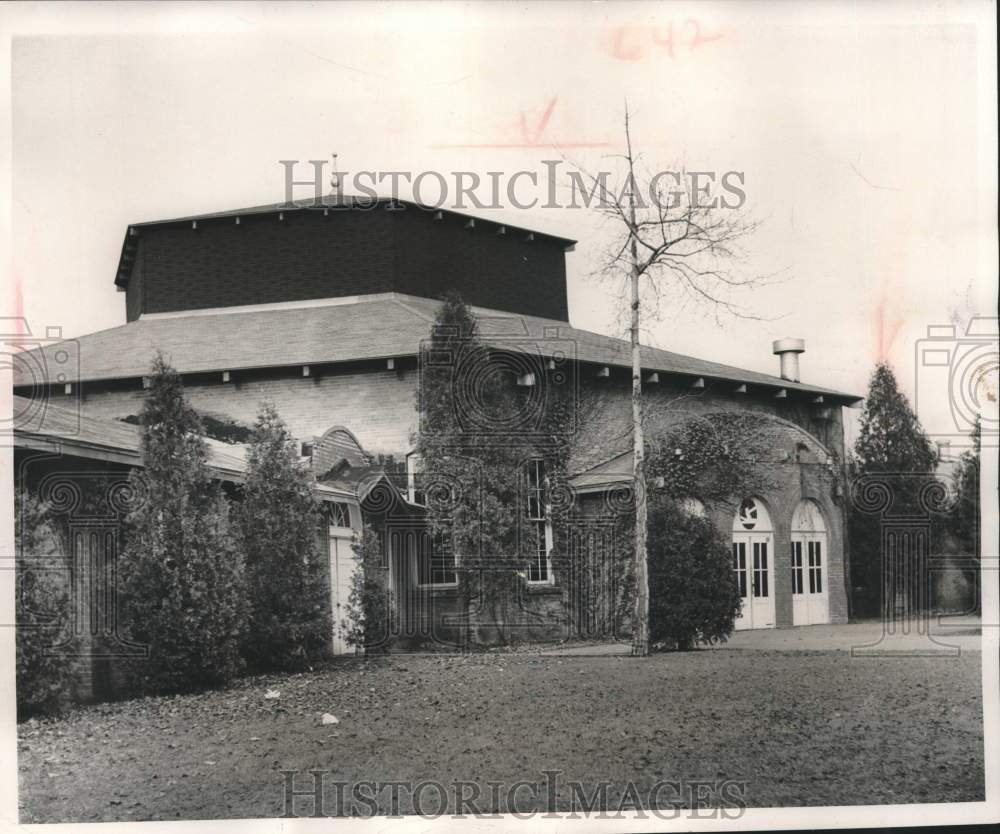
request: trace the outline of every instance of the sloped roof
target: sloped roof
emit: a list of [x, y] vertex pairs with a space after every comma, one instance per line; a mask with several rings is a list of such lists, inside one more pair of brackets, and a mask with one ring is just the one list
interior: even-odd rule
[[[106, 458], [137, 466], [141, 465], [141, 437], [139, 427], [117, 420], [89, 416], [76, 410], [15, 395], [13, 404], [15, 445], [25, 448], [58, 448], [66, 454], [84, 457]], [[246, 447], [240, 444], [227, 444], [206, 437], [209, 454], [208, 463], [212, 470], [225, 479], [239, 481], [243, 479], [246, 469], [245, 455]]]
[[[137, 467], [142, 465], [140, 427], [118, 420], [92, 417], [73, 409], [14, 395], [13, 409], [15, 447], [60, 452], [64, 454], [91, 459], [111, 460]], [[317, 482], [314, 487], [319, 494], [333, 497], [364, 499], [385, 476], [380, 467], [363, 466], [352, 468], [338, 477]], [[208, 466], [220, 479], [232, 482], [243, 482], [246, 474], [247, 444], [230, 444], [204, 437], [209, 452]]]
[[[440, 301], [391, 293], [263, 308], [215, 310], [145, 316], [133, 322], [30, 352], [15, 368], [14, 386], [27, 386], [51, 375], [60, 346], [79, 359], [79, 370], [61, 365], [68, 381], [136, 378], [147, 374], [157, 348], [181, 374], [415, 356], [427, 337]], [[565, 322], [474, 307], [484, 342], [503, 350], [539, 352], [546, 357], [559, 352], [583, 362], [627, 368], [631, 366], [629, 342], [572, 327]], [[641, 355], [645, 370], [714, 379], [827, 396], [849, 404], [862, 398], [851, 394], [644, 346]]]

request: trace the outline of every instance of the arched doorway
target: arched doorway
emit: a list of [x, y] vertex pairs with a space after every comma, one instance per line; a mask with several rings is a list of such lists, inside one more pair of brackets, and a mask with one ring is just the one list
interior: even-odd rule
[[769, 514], [762, 501], [755, 498], [747, 498], [742, 501], [733, 521], [733, 566], [742, 601], [742, 607], [734, 625], [737, 630], [775, 627], [775, 610], [773, 580], [773, 530]]
[[828, 581], [826, 568], [827, 554], [827, 528], [820, 509], [814, 501], [806, 499], [799, 503], [793, 514], [791, 536], [791, 564], [793, 611], [793, 625], [827, 624], [829, 619]]

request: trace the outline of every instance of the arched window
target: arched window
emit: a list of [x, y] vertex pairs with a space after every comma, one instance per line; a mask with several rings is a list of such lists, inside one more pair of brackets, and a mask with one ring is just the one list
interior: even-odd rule
[[755, 498], [747, 498], [742, 501], [736, 514], [733, 525], [733, 532], [751, 531], [756, 532], [771, 532], [772, 528], [770, 517], [764, 504]]

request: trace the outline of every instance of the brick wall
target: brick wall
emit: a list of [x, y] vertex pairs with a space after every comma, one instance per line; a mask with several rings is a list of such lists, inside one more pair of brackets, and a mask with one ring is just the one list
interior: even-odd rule
[[128, 321], [149, 313], [316, 299], [393, 291], [438, 299], [446, 290], [458, 288], [470, 304], [564, 320], [568, 317], [563, 243], [540, 235], [528, 243], [523, 233], [498, 235], [495, 224], [482, 224], [466, 230], [463, 218], [447, 215], [440, 221], [431, 213], [413, 207], [394, 212], [381, 207], [370, 210], [330, 211], [328, 217], [317, 211], [287, 212], [282, 221], [275, 215], [247, 216], [237, 225], [233, 218], [201, 221], [195, 230], [188, 223], [143, 227], [127, 290], [126, 305]]
[[[831, 622], [846, 623], [848, 616], [845, 576], [846, 568], [844, 514], [845, 497], [840, 465], [843, 458], [842, 417], [838, 408], [833, 410], [832, 420], [815, 420], [813, 407], [808, 403], [756, 399], [727, 392], [722, 386], [704, 389], [703, 394], [664, 385], [646, 388], [646, 434], [651, 441], [671, 426], [709, 412], [752, 412], [765, 419], [763, 431], [773, 458], [760, 468], [775, 488], [758, 497], [765, 503], [774, 525], [773, 546], [776, 622], [779, 627], [792, 626], [792, 607], [790, 551], [792, 514], [801, 500], [812, 499], [821, 507], [827, 526], [827, 574]], [[581, 388], [579, 429], [573, 455], [573, 471], [589, 468], [631, 448], [631, 426], [630, 381], [624, 377], [585, 381]], [[715, 521], [725, 532], [731, 530], [734, 510], [728, 507], [710, 510]], [[597, 495], [584, 502], [592, 516], [604, 499]], [[831, 453], [836, 458], [832, 466], [826, 462]], [[630, 463], [624, 464], [625, 474], [629, 473]]]
[[[304, 378], [298, 370], [244, 379], [235, 371], [231, 383], [201, 383], [185, 380], [185, 392], [191, 404], [200, 413], [252, 425], [263, 400], [273, 402], [295, 438], [305, 440], [321, 436], [334, 425], [344, 426], [354, 433], [367, 452], [401, 455], [411, 449], [410, 436], [417, 424], [414, 395], [417, 374], [415, 370], [362, 372], [339, 374], [318, 374]], [[141, 412], [144, 392], [138, 385], [110, 390], [106, 385], [91, 383], [82, 385], [82, 410], [91, 416], [117, 419]], [[65, 398], [57, 394], [52, 401], [57, 405]]]
[[437, 298], [450, 289], [459, 289], [467, 303], [498, 310], [517, 312], [568, 321], [564, 245], [540, 235], [528, 243], [523, 232], [512, 231], [500, 236], [494, 224], [481, 224], [470, 229], [464, 228], [465, 218], [449, 215], [435, 221], [433, 213], [409, 208], [396, 216], [396, 290], [402, 293]]
[[[233, 219], [201, 222], [196, 230], [189, 224], [142, 228], [136, 267], [142, 269], [142, 279], [136, 287], [129, 283], [127, 305], [130, 321], [136, 309], [151, 313], [289, 301], [391, 291], [393, 254], [392, 217], [387, 212], [379, 211], [337, 211], [324, 218], [321, 212], [288, 212], [282, 222], [274, 215], [244, 217], [238, 226]], [[145, 292], [141, 302], [134, 297]]]

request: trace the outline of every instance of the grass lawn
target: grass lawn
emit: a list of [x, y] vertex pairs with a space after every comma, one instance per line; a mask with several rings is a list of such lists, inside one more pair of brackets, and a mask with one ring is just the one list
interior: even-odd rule
[[[474, 781], [484, 786], [478, 808], [489, 808], [487, 781], [540, 781], [544, 770], [561, 770], [557, 807], [569, 811], [569, 781], [614, 783], [607, 802], [616, 809], [629, 780], [645, 795], [659, 780], [738, 780], [746, 783], [744, 797], [749, 806], [817, 805], [972, 801], [985, 797], [979, 652], [955, 658], [853, 658], [846, 652], [736, 651], [723, 649], [634, 659], [626, 657], [559, 657], [522, 653], [457, 656], [397, 656], [369, 661], [348, 659], [311, 674], [243, 679], [228, 690], [176, 697], [160, 697], [80, 708], [61, 720], [37, 720], [19, 724], [21, 822], [271, 817], [283, 814], [283, 770], [298, 770], [297, 789], [311, 785], [307, 770], [329, 770], [328, 781], [401, 780]], [[517, 808], [545, 810], [545, 792], [534, 802], [519, 796]], [[295, 801], [298, 814], [311, 814], [311, 799]], [[379, 794], [380, 813], [390, 812], [388, 791]], [[320, 715], [335, 714], [340, 723], [322, 725]], [[281, 691], [278, 700], [263, 699], [269, 687]], [[341, 813], [331, 799], [325, 813]], [[410, 811], [404, 792], [399, 812]]]

